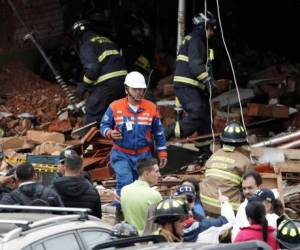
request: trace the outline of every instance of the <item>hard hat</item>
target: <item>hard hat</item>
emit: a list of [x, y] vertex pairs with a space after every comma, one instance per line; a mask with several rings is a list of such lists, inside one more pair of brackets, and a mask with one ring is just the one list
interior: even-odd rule
[[138, 236], [138, 232], [136, 227], [130, 224], [123, 222], [122, 222], [115, 225], [112, 230], [112, 234], [113, 236], [122, 237], [127, 237]]
[[199, 13], [193, 17], [192, 22], [193, 20], [194, 25], [204, 25], [206, 22], [206, 27], [211, 26], [215, 29], [216, 27], [217, 21], [215, 17], [211, 12], [207, 11], [206, 15], [202, 13]]
[[176, 222], [177, 221], [188, 216], [189, 215], [186, 203], [181, 199], [172, 198], [168, 198], [168, 199], [163, 200], [156, 206], [154, 218], [154, 222], [160, 224]]
[[194, 189], [191, 185], [183, 185], [179, 186], [174, 194], [174, 196], [180, 196], [185, 195], [187, 199], [188, 202], [193, 202], [195, 200], [196, 194], [195, 190]]
[[85, 32], [89, 27], [91, 23], [90, 21], [85, 19], [86, 20], [80, 20], [74, 23], [73, 28], [72, 26], [73, 33], [75, 36], [79, 36]]
[[132, 71], [126, 76], [124, 84], [128, 87], [133, 88], [139, 88], [146, 89], [146, 84], [144, 76], [140, 73], [136, 71]]
[[222, 135], [220, 137], [222, 143], [229, 146], [238, 146], [243, 145], [247, 143], [247, 138], [245, 130], [245, 128], [237, 122], [232, 122], [226, 126], [224, 130]]
[[282, 248], [297, 250], [299, 250], [300, 248], [300, 222], [295, 220], [290, 219], [286, 216], [282, 221], [280, 217], [278, 220], [280, 221], [281, 220], [277, 228], [277, 239]]

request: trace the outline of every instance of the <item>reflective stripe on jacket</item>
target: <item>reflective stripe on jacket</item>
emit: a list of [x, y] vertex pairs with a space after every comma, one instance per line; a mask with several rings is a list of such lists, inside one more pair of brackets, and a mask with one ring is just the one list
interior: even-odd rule
[[88, 31], [83, 34], [82, 43], [80, 47], [80, 57], [84, 70], [84, 74], [83, 81], [87, 84], [92, 85], [96, 85], [106, 81], [106, 80], [117, 77], [126, 76], [127, 72], [125, 65], [125, 62], [116, 44], [109, 39], [103, 36], [100, 36], [92, 32]]
[[250, 159], [237, 150], [230, 152], [226, 152], [222, 149], [220, 149], [211, 156], [205, 165], [206, 167], [205, 178], [201, 184], [200, 192], [200, 197], [204, 210], [213, 214], [220, 214], [220, 203], [218, 199], [218, 189], [220, 189], [223, 195], [228, 196], [230, 202], [232, 206], [235, 211], [237, 210], [240, 204], [241, 194], [240, 195], [241, 181], [241, 177], [245, 172], [250, 164]]
[[[179, 49], [176, 62], [176, 68], [174, 78], [174, 84], [187, 84], [204, 90], [207, 86], [201, 81], [210, 75], [209, 74], [208, 66], [206, 64], [206, 46], [202, 37], [198, 33], [194, 32], [185, 37]], [[213, 50], [209, 49], [209, 62], [214, 59]]]
[[[160, 157], [167, 157], [166, 146], [166, 140], [164, 135], [163, 126], [162, 126], [157, 108], [155, 104], [147, 100], [143, 99], [139, 105], [139, 109], [135, 112], [129, 107], [127, 97], [114, 102], [110, 105], [102, 119], [100, 127], [101, 134], [106, 137], [110, 138], [110, 131], [113, 129], [118, 129], [122, 134], [123, 140], [114, 140], [114, 144], [116, 145], [115, 149], [125, 152], [138, 152], [143, 149], [149, 147], [149, 151], [154, 139], [156, 148]], [[125, 123], [131, 123], [132, 129], [128, 129], [128, 124]]]

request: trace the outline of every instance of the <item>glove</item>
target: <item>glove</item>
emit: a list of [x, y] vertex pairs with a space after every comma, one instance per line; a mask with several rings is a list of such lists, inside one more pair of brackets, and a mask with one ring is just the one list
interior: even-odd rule
[[82, 83], [78, 83], [77, 87], [74, 93], [74, 95], [77, 99], [81, 100], [87, 91], [89, 87], [84, 83], [80, 82]]
[[211, 96], [214, 97], [220, 93], [220, 91], [216, 84], [214, 82], [213, 78], [209, 76], [203, 79], [203, 83], [205, 84], [207, 88], [209, 93], [211, 92]]

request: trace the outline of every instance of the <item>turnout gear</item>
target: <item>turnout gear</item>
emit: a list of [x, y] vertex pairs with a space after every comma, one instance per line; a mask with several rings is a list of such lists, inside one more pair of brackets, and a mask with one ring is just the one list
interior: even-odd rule
[[193, 17], [192, 22], [193, 20], [194, 25], [204, 25], [206, 22], [206, 26], [210, 26], [209, 25], [215, 29], [216, 28], [217, 20], [216, 18], [211, 12], [207, 11], [206, 15], [202, 13], [198, 13], [197, 15]]
[[89, 24], [79, 22], [77, 25], [74, 24], [77, 30], [82, 30], [83, 33], [79, 40], [80, 57], [84, 72], [83, 81], [90, 94], [86, 103], [86, 116], [85, 123], [87, 124], [101, 120], [103, 114], [111, 102], [125, 96], [124, 85], [123, 86], [124, 79], [127, 73], [124, 60], [116, 44], [108, 38], [100, 35], [90, 30], [85, 26]]
[[225, 128], [222, 135], [220, 137], [222, 143], [226, 145], [232, 146], [234, 147], [246, 144], [247, 142], [247, 138], [245, 130], [243, 126], [236, 122], [233, 122], [228, 125]]
[[125, 84], [125, 86], [132, 88], [140, 88], [145, 89], [147, 88], [144, 76], [140, 73], [136, 71], [132, 71], [134, 72], [131, 72], [126, 76], [124, 84]]
[[159, 224], [172, 223], [177, 221], [188, 216], [189, 216], [188, 209], [186, 203], [181, 199], [169, 198], [164, 200], [163, 200], [159, 203], [158, 204], [155, 210], [154, 221], [154, 222]]
[[240, 200], [241, 177], [246, 171], [250, 164], [250, 160], [243, 154], [237, 149], [231, 152], [225, 151], [222, 149], [220, 149], [211, 156], [208, 160], [205, 165], [206, 169], [205, 174], [205, 178], [200, 184], [200, 197], [204, 210], [209, 213], [216, 215], [220, 214], [220, 209], [221, 205], [218, 199], [218, 188], [221, 188], [222, 193], [229, 198], [230, 203], [235, 211], [237, 210], [240, 204]]
[[299, 250], [300, 248], [300, 222], [298, 221], [287, 218], [283, 219], [284, 218], [279, 218], [279, 222], [281, 219], [281, 221], [278, 226], [277, 231], [277, 239], [280, 244], [283, 248], [288, 249]]
[[115, 225], [112, 230], [113, 231], [112, 234], [113, 236], [122, 237], [131, 237], [138, 236], [138, 232], [135, 226], [132, 225], [124, 222], [122, 222]]
[[209, 96], [210, 84], [215, 92], [214, 89], [211, 65], [212, 60], [214, 60], [214, 54], [212, 49], [207, 50], [206, 35], [206, 30], [200, 25], [195, 25], [193, 32], [185, 36], [179, 49], [176, 61], [176, 68], [174, 76], [174, 81], [175, 93], [184, 110], [187, 114], [179, 123], [179, 130], [177, 126], [177, 130], [176, 135], [180, 135], [182, 137], [190, 136], [196, 131], [200, 134], [204, 134], [209, 133], [211, 128], [209, 116], [210, 111], [209, 102]]

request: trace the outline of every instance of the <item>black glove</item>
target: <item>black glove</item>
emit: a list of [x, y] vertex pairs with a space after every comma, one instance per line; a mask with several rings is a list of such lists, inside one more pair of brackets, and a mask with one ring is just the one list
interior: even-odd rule
[[87, 91], [89, 87], [90, 86], [86, 86], [88, 85], [82, 82], [80, 83], [78, 83], [77, 87], [74, 93], [74, 95], [77, 99], [81, 100]]
[[220, 91], [214, 82], [213, 78], [209, 76], [207, 76], [207, 77], [203, 79], [203, 83], [205, 84], [207, 89], [210, 94], [211, 91], [211, 96], [214, 97], [219, 94]]

